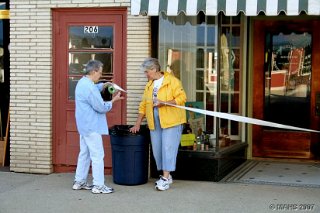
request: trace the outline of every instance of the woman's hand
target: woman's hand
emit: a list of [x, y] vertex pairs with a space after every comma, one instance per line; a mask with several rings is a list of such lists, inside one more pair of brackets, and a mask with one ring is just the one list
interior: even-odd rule
[[140, 128], [140, 125], [137, 124], [135, 125], [129, 129], [130, 132], [135, 133], [139, 132]]
[[124, 99], [124, 98], [125, 97], [121, 96], [121, 92], [117, 92], [119, 93], [116, 93], [113, 97], [111, 101], [112, 101], [112, 103], [116, 102], [116, 101]]
[[153, 106], [156, 107], [161, 107], [165, 105], [165, 102], [162, 101], [156, 98], [154, 98], [153, 101]]
[[156, 107], [168, 106], [167, 105], [167, 104], [171, 104], [175, 105], [176, 103], [176, 101], [175, 100], [167, 101], [167, 102], [159, 100], [160, 99], [154, 98], [154, 102], [153, 106]]
[[139, 132], [141, 123], [144, 117], [144, 114], [139, 113], [139, 115], [134, 126], [129, 129], [130, 132], [135, 133]]

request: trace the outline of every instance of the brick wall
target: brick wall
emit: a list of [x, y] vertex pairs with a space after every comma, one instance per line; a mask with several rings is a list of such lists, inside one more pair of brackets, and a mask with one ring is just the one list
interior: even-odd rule
[[127, 89], [135, 95], [133, 96], [128, 95], [127, 104], [127, 123], [134, 123], [137, 116], [137, 106], [140, 98], [135, 97], [141, 95], [146, 81], [144, 74], [139, 71], [139, 66], [145, 57], [150, 56], [150, 25], [149, 18], [144, 16], [130, 16], [130, 0], [10, 0], [10, 135], [10, 170], [15, 172], [38, 173], [42, 173], [47, 174], [52, 172], [52, 61], [52, 27], [51, 8], [101, 7], [128, 7], [127, 34]]

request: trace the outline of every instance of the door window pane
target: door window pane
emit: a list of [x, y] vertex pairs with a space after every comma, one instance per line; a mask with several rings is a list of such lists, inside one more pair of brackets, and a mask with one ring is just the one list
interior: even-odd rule
[[97, 48], [113, 48], [113, 27], [109, 26], [73, 26], [69, 28], [69, 48], [72, 49], [76, 49]]
[[285, 32], [287, 33], [272, 34], [267, 36], [266, 43], [272, 45], [267, 48], [270, 50], [266, 66], [265, 77], [265, 120], [295, 126], [306, 128], [309, 128], [310, 124], [310, 117], [305, 115], [310, 115], [310, 97], [311, 75], [311, 45], [312, 35], [306, 32], [297, 34], [293, 32], [291, 33]]
[[69, 77], [68, 80], [68, 95], [69, 93], [68, 99], [70, 100], [74, 100], [75, 96], [75, 88], [77, 84], [81, 77], [79, 76], [77, 77]]
[[83, 72], [85, 68], [86, 63], [90, 60], [98, 60], [102, 62], [103, 64], [103, 75], [113, 74], [112, 65], [113, 53], [111, 52], [104, 53], [98, 52], [70, 52], [69, 55], [69, 61], [70, 59], [69, 66], [69, 74], [83, 74]]
[[77, 81], [79, 80], [84, 73], [84, 71], [86, 64], [89, 60], [100, 60], [103, 64], [103, 68], [102, 79], [110, 81], [113, 77], [113, 56], [114, 52], [113, 47], [113, 26], [69, 26], [69, 52], [68, 57], [69, 62], [68, 79], [68, 100], [74, 100], [74, 92]]

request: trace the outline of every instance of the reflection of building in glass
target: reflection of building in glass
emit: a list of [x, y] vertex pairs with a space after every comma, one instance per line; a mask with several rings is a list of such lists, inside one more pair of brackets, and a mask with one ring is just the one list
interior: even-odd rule
[[[309, 34], [294, 34], [286, 35], [281, 34], [273, 36], [273, 50], [271, 60], [270, 93], [274, 95], [281, 95], [299, 97], [306, 97], [309, 90], [310, 84], [311, 66], [307, 65], [311, 63], [311, 50], [309, 49], [310, 45], [311, 39]], [[309, 38], [306, 43], [305, 37]]]
[[233, 50], [229, 48], [227, 36], [224, 34], [222, 34], [221, 37], [221, 56], [222, 68], [221, 72], [222, 79], [221, 83], [222, 89], [226, 90], [233, 89], [234, 83], [234, 72], [233, 65], [236, 57], [235, 56]]

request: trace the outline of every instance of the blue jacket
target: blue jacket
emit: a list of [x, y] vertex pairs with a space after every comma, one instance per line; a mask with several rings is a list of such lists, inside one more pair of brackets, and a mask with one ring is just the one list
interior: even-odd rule
[[105, 102], [102, 98], [100, 92], [103, 88], [103, 83], [96, 84], [84, 75], [78, 82], [75, 91], [75, 115], [77, 127], [78, 131], [80, 135], [85, 136], [91, 133], [95, 132], [102, 135], [106, 135], [109, 134], [106, 116], [106, 112], [110, 111], [112, 108], [112, 101]]

